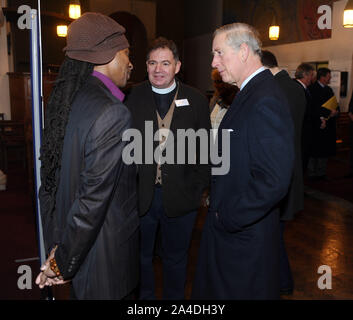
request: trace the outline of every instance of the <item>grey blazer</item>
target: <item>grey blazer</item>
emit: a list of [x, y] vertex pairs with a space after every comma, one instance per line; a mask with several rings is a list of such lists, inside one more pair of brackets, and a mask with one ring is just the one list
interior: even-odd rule
[[53, 219], [46, 214], [48, 206], [48, 197], [44, 190], [40, 189], [40, 201], [45, 243], [47, 249], [56, 244], [59, 245], [55, 255], [59, 268], [65, 279], [72, 279], [74, 291], [78, 299], [119, 299], [127, 295], [138, 285], [138, 234], [139, 220], [137, 210], [136, 179], [136, 166], [126, 166], [122, 160], [122, 152], [125, 144], [122, 140], [122, 133], [131, 126], [131, 116], [129, 111], [104, 85], [99, 79], [91, 76], [75, 97], [67, 124], [64, 142], [59, 183], [56, 200], [56, 208]]

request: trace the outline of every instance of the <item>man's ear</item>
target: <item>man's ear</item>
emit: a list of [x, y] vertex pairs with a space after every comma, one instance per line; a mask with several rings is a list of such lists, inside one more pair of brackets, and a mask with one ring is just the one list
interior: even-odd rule
[[250, 51], [250, 50], [249, 46], [245, 43], [242, 43], [240, 46], [240, 51], [239, 49], [240, 54], [240, 58], [243, 63], [247, 61]]
[[180, 70], [181, 66], [181, 62], [179, 61], [177, 61], [176, 66], [175, 74], [177, 74]]

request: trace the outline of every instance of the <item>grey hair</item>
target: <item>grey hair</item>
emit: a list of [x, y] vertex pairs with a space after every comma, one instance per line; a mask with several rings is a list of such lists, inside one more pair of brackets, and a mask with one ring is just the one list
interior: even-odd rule
[[228, 24], [216, 29], [214, 33], [214, 37], [222, 33], [226, 33], [226, 40], [229, 46], [231, 46], [234, 50], [238, 50], [240, 48], [241, 44], [245, 43], [251, 48], [252, 52], [260, 57], [262, 56], [261, 51], [261, 47], [262, 45], [258, 31], [250, 25], [243, 23], [231, 23], [233, 24]]
[[295, 78], [297, 79], [301, 79], [305, 77], [306, 74], [307, 76], [310, 72], [315, 70], [313, 66], [307, 63], [301, 63], [297, 68], [295, 74]]

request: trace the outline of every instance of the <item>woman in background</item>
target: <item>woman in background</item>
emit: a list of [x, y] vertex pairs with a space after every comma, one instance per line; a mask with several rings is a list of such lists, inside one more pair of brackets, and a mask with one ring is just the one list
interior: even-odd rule
[[[229, 107], [232, 103], [236, 94], [239, 90], [238, 86], [228, 84], [223, 82], [221, 77], [217, 69], [213, 69], [211, 75], [212, 79], [214, 83], [215, 92], [213, 96], [210, 101], [210, 108], [211, 116], [210, 114], [212, 129], [218, 129], [219, 125], [221, 122], [225, 114]], [[218, 131], [214, 131], [214, 134]]]

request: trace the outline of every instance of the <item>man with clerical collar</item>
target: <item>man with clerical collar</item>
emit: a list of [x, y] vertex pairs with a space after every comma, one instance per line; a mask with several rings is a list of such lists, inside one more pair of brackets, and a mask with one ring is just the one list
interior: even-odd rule
[[[175, 78], [181, 67], [177, 47], [173, 41], [158, 37], [152, 44], [148, 52], [146, 61], [148, 76], [148, 80], [132, 88], [127, 98], [126, 103], [133, 115], [133, 126], [142, 133], [143, 149], [143, 164], [138, 165], [138, 183], [139, 213], [141, 217], [140, 268], [140, 299], [156, 299], [155, 292], [153, 264], [154, 249], [157, 230], [160, 228], [163, 266], [163, 299], [184, 299], [188, 250], [197, 213], [200, 206], [203, 192], [208, 188], [210, 177], [210, 165], [200, 163], [200, 150], [198, 146], [192, 158], [198, 160], [194, 163], [188, 163], [188, 159], [183, 165], [177, 161], [177, 155], [182, 153], [188, 148], [180, 144], [176, 134], [178, 129], [193, 130], [206, 129], [208, 133], [211, 126], [207, 98], [193, 88], [184, 84]], [[153, 141], [153, 150], [162, 146], [165, 141], [173, 135], [174, 163], [159, 161], [147, 161], [149, 149], [146, 141], [148, 134], [144, 131], [148, 123], [153, 124], [153, 136], [157, 131], [161, 132], [160, 141]]]

